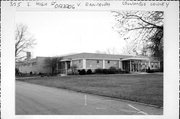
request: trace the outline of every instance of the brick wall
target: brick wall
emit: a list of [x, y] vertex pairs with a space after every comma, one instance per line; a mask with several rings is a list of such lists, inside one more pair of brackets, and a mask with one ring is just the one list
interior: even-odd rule
[[36, 60], [32, 62], [30, 61], [26, 62], [22, 64], [18, 67], [20, 72], [24, 73], [28, 73], [32, 72], [33, 73], [37, 73], [37, 74], [41, 72], [42, 73], [51, 73], [51, 68], [46, 66], [45, 59], [46, 58], [37, 58]]
[[103, 60], [87, 59], [86, 62], [86, 69], [92, 69], [103, 68]]
[[111, 60], [105, 60], [105, 68], [108, 69], [111, 67], [114, 67], [119, 68], [119, 61]]
[[72, 65], [76, 65], [78, 69], [84, 68], [83, 67], [83, 60], [81, 59], [79, 60], [74, 60], [72, 61]]

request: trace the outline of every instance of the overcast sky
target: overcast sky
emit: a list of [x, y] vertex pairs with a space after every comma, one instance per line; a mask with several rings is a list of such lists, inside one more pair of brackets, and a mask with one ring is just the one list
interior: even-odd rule
[[23, 11], [16, 13], [16, 23], [22, 23], [28, 26], [28, 31], [33, 35], [36, 40], [37, 45], [31, 50], [34, 57], [39, 56], [58, 56], [66, 54], [86, 52], [93, 53], [97, 51], [105, 51], [108, 49], [114, 49], [116, 53], [121, 53], [122, 48], [125, 44], [124, 40], [122, 40], [117, 32], [112, 29], [113, 25], [115, 24], [115, 20], [111, 12], [97, 11], [51, 11], [53, 12], [47, 11], [42, 11], [36, 12], [38, 11], [31, 12]]

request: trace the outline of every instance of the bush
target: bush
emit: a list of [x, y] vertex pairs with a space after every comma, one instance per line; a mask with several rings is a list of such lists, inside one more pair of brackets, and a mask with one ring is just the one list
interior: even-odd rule
[[148, 73], [154, 73], [154, 71], [150, 69], [150, 67], [148, 67], [148, 69], [145, 71]]
[[31, 73], [30, 71], [30, 75], [33, 75], [32, 71]]
[[114, 74], [119, 72], [118, 71], [115, 67], [110, 67], [108, 70], [109, 75], [110, 74]]
[[95, 73], [98, 74], [115, 74], [119, 73], [123, 74], [126, 73], [130, 73], [128, 71], [124, 71], [120, 69], [118, 69], [115, 67], [111, 67], [108, 69], [95, 69]]
[[98, 68], [100, 69], [95, 69], [95, 74], [119, 74], [117, 73], [122, 74], [129, 73], [129, 71], [125, 71], [120, 69], [118, 69], [115, 67], [111, 67], [108, 69], [102, 69]]
[[40, 72], [39, 71], [39, 75], [42, 77], [44, 77], [44, 74]]
[[86, 73], [88, 74], [92, 74], [92, 70], [90, 69], [88, 69]]
[[147, 73], [154, 73], [154, 71], [152, 70], [147, 70]]
[[103, 74], [109, 74], [109, 73], [108, 69], [103, 69]]
[[85, 75], [86, 74], [86, 70], [84, 69], [80, 70], [78, 70], [79, 74], [81, 75]]
[[97, 68], [99, 69], [95, 69], [95, 73], [98, 74], [103, 74], [103, 69]]
[[146, 72], [149, 73], [161, 72], [161, 69], [147, 69]]

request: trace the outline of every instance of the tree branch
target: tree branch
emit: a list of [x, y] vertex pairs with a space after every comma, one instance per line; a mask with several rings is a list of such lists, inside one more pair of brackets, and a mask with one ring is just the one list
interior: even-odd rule
[[126, 15], [127, 18], [125, 18], [127, 19], [131, 19], [133, 18], [128, 18], [129, 17], [136, 17], [136, 19], [139, 19], [145, 23], [146, 23], [155, 27], [159, 29], [163, 29], [163, 27], [161, 26], [159, 26], [155, 24], [149, 22], [145, 20], [141, 17], [137, 15]]
[[133, 30], [144, 29], [153, 29], [158, 27], [138, 27], [136, 28], [128, 29], [129, 31]]

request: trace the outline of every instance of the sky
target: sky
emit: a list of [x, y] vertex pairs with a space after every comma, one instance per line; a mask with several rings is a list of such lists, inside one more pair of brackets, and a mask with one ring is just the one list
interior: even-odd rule
[[33, 35], [36, 40], [36, 44], [32, 50], [31, 48], [32, 55], [33, 57], [40, 56], [59, 56], [67, 54], [79, 53], [83, 52], [94, 53], [98, 51], [104, 52], [108, 49], [113, 50], [117, 54], [122, 54], [122, 49], [125, 45], [125, 41], [121, 39], [119, 34], [112, 28], [116, 21], [113, 15], [110, 11], [51, 11], [17, 11], [15, 18], [15, 23], [18, 24], [22, 23], [28, 26], [28, 31]]

